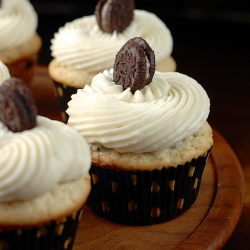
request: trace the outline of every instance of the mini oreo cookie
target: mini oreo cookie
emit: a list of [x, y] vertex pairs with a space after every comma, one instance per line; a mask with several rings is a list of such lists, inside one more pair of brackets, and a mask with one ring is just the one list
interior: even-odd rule
[[133, 18], [133, 11], [135, 7], [134, 0], [99, 0], [95, 8], [95, 14], [97, 22], [101, 30], [108, 33], [113, 33], [113, 31], [122, 32], [131, 22]]
[[124, 89], [131, 88], [131, 92], [133, 93], [137, 90], [141, 90], [144, 86], [149, 84], [152, 80], [153, 76], [155, 72], [155, 57], [154, 52], [149, 45], [145, 40], [139, 37], [135, 37], [126, 42], [117, 54], [115, 60], [113, 70], [113, 78], [114, 82], [118, 85], [122, 85]]
[[16, 132], [21, 132], [25, 130], [31, 129], [36, 126], [36, 121], [37, 111], [33, 97], [31, 92], [23, 81], [18, 78], [12, 77], [4, 81], [0, 87], [0, 118], [1, 122], [7, 126], [11, 131]]

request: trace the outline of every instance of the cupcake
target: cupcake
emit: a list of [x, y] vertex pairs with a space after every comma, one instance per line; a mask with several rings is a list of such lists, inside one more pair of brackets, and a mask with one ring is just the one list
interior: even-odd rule
[[86, 16], [77, 19], [67, 23], [56, 32], [51, 42], [51, 54], [53, 58], [49, 65], [49, 73], [55, 84], [56, 93], [58, 97], [62, 120], [67, 123], [68, 116], [65, 112], [68, 107], [67, 104], [72, 94], [75, 94], [78, 88], [83, 88], [86, 84], [90, 84], [93, 76], [105, 70], [113, 67], [115, 55], [125, 42], [131, 38], [139, 36], [147, 40], [147, 41], [154, 50], [157, 58], [156, 69], [160, 71], [175, 71], [176, 67], [175, 61], [171, 55], [173, 48], [173, 39], [170, 31], [166, 25], [154, 14], [144, 10], [135, 9], [134, 0], [125, 0], [121, 1], [115, 0], [101, 0], [97, 2], [94, 15]]
[[21, 78], [25, 83], [29, 84], [31, 81], [35, 66], [37, 64], [38, 56], [40, 50], [42, 45], [42, 39], [36, 32], [37, 27], [38, 23], [38, 19], [37, 14], [31, 4], [29, 0], [2, 0], [0, 4], [0, 59], [8, 68], [11, 76]]
[[44, 117], [37, 115], [36, 108], [29, 88], [19, 78], [9, 77], [0, 61], [0, 188], [0, 249], [7, 250], [39, 250], [50, 249], [59, 250], [72, 248], [78, 224], [83, 208], [91, 187], [89, 171], [91, 161], [89, 147], [86, 142], [76, 130], [59, 121], [54, 121]]
[[147, 225], [165, 222], [175, 218], [190, 208], [197, 198], [204, 168], [213, 144], [212, 130], [207, 121], [210, 108], [210, 101], [205, 91], [199, 83], [187, 75], [177, 72], [161, 72], [155, 71], [155, 57], [154, 52], [147, 42], [138, 36], [126, 42], [117, 54], [113, 68], [98, 74], [93, 78], [91, 85], [87, 85], [72, 96], [67, 112], [69, 116], [68, 125], [76, 129], [85, 137], [91, 148], [92, 164], [90, 171], [92, 187], [87, 204], [94, 214], [106, 219], [117, 223], [133, 225]]

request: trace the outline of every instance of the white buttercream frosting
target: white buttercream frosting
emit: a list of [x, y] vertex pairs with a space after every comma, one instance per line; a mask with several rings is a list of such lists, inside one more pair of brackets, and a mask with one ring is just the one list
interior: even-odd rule
[[136, 37], [140, 37], [144, 38], [155, 52], [156, 63], [162, 61], [171, 55], [173, 47], [173, 40], [170, 31], [166, 26], [155, 14], [142, 10], [134, 10], [134, 16], [132, 21], [128, 27], [123, 32], [119, 33], [115, 31], [111, 34], [103, 32], [99, 27], [96, 21], [96, 17], [94, 15], [82, 17], [67, 23], [54, 34], [54, 37], [51, 41], [51, 54], [55, 60], [63, 66], [76, 70], [86, 71], [90, 73], [101, 72], [105, 69], [109, 69], [113, 67], [115, 56], [122, 46], [130, 39]]
[[20, 133], [14, 133], [7, 128], [4, 124], [0, 122], [0, 202], [19, 200], [23, 200], [36, 197], [46, 192], [51, 190], [58, 184], [78, 179], [85, 175], [88, 171], [90, 166], [90, 150], [88, 144], [76, 130], [59, 121], [54, 121], [41, 116], [37, 116], [37, 126], [32, 129], [24, 131]]
[[123, 90], [122, 86], [116, 85], [113, 81], [113, 69], [98, 74], [94, 77], [90, 86], [86, 85], [83, 89], [79, 89], [68, 104], [69, 108], [66, 112], [69, 114], [68, 124], [77, 129], [88, 142], [101, 145], [107, 148], [112, 148], [121, 153], [128, 152], [138, 153], [153, 152], [166, 149], [174, 146], [179, 143], [185, 138], [192, 136], [205, 122], [208, 116], [210, 109], [210, 101], [205, 91], [197, 81], [186, 75], [176, 72], [169, 72], [161, 73], [156, 71], [150, 84], [132, 94], [130, 89]]
[[8, 69], [4, 63], [0, 60], [0, 85], [6, 80], [10, 78], [9, 70]]
[[[0, 202], [23, 200], [36, 197], [45, 193], [51, 190], [61, 183], [69, 182], [80, 178], [89, 172], [90, 164], [90, 150], [88, 145], [84, 138], [74, 129], [61, 122], [51, 120], [41, 116], [37, 116], [37, 123], [36, 127], [19, 133], [15, 133], [10, 130], [0, 121]], [[11, 78], [10, 77], [8, 70], [0, 60], [0, 86], [4, 80]]]
[[29, 0], [3, 0], [0, 9], [0, 50], [1, 50], [18, 46], [28, 41], [35, 32], [37, 28], [38, 23], [38, 19], [37, 14]]

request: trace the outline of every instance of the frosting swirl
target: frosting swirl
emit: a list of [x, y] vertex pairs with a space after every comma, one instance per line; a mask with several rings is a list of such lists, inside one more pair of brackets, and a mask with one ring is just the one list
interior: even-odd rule
[[38, 19], [37, 14], [34, 9], [30, 2], [26, 0], [2, 0], [2, 4], [0, 8], [0, 50], [2, 50], [18, 46], [28, 41], [35, 32], [37, 28], [38, 23]]
[[[90, 167], [90, 150], [87, 143], [77, 131], [61, 122], [51, 120], [41, 116], [37, 116], [36, 127], [19, 133], [15, 133], [10, 130], [0, 121], [0, 202], [5, 202], [19, 200], [24, 200], [38, 196], [51, 190], [58, 184], [78, 179], [85, 175], [88, 171]], [[4, 80], [10, 78], [9, 72], [6, 66], [0, 60], [0, 86]]]
[[90, 149], [86, 142], [78, 132], [72, 128], [58, 121], [54, 121], [41, 116], [37, 116], [37, 126], [32, 129], [19, 133], [14, 133], [7, 128], [4, 124], [0, 122], [0, 201], [5, 202], [17, 200], [23, 200], [36, 197], [52, 189], [58, 184], [77, 179], [83, 176], [88, 172], [90, 165]]
[[134, 10], [134, 18], [128, 27], [121, 33], [114, 32], [111, 34], [101, 31], [96, 21], [96, 17], [94, 15], [82, 17], [65, 24], [65, 26], [60, 28], [51, 41], [51, 54], [58, 63], [71, 69], [85, 71], [90, 73], [101, 72], [105, 69], [111, 69], [113, 66], [115, 56], [121, 47], [130, 39], [137, 36], [144, 38], [154, 51], [158, 62], [160, 62], [171, 55], [173, 47], [173, 40], [170, 31], [166, 26], [155, 14], [142, 10]]
[[112, 148], [121, 153], [128, 152], [138, 153], [151, 152], [166, 149], [175, 145], [185, 138], [189, 137], [201, 127], [208, 117], [210, 106], [210, 101], [205, 91], [199, 83], [192, 78], [177, 72], [169, 72], [161, 73], [156, 71], [150, 84], [132, 94], [129, 88], [123, 91], [122, 86], [116, 85], [113, 81], [113, 69], [100, 73], [94, 77], [90, 86], [86, 85], [83, 89], [79, 89], [68, 104], [69, 108], [66, 112], [69, 114], [68, 124], [74, 127], [84, 136], [88, 143], [93, 143], [102, 145], [108, 148]]

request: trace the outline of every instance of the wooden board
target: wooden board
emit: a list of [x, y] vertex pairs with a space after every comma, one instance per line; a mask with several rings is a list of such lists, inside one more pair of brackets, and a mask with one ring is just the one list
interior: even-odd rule
[[237, 158], [231, 148], [220, 134], [214, 130], [214, 145], [212, 152], [205, 168], [199, 194], [196, 201], [191, 208], [182, 215], [177, 218], [167, 222], [155, 225], [145, 226], [126, 226], [113, 223], [95, 216], [88, 208], [85, 208], [77, 233], [73, 250], [94, 249], [141, 249], [145, 250], [158, 249], [221, 249], [230, 237], [239, 219], [242, 210], [244, 193], [244, 180], [240, 164]]

